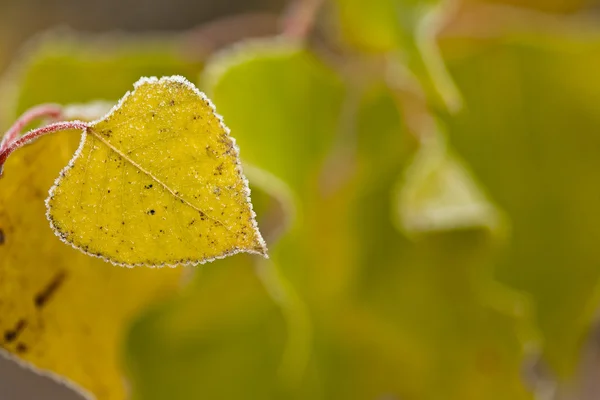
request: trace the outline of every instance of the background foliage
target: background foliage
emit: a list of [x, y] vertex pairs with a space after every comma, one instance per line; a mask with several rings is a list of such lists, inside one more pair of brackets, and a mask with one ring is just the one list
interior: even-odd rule
[[[261, 228], [270, 248], [270, 261], [242, 254], [197, 268], [191, 282], [176, 295], [136, 316], [122, 346], [122, 360], [134, 399], [551, 399], [592, 399], [597, 393], [594, 325], [599, 302], [600, 242], [600, 107], [600, 37], [596, 24], [595, 4], [581, 0], [444, 1], [440, 0], [334, 0], [239, 6], [264, 13], [221, 19], [215, 17], [235, 8], [219, 9], [209, 24], [175, 33], [141, 35], [64, 32], [44, 35], [14, 57], [18, 37], [26, 35], [12, 25], [14, 40], [0, 49], [0, 64], [6, 65], [0, 108], [3, 128], [22, 111], [41, 102], [82, 103], [97, 99], [117, 100], [139, 76], [181, 74], [197, 84], [214, 101], [241, 148]], [[182, 29], [209, 19], [209, 13], [194, 13], [181, 6]], [[18, 5], [0, 5], [20, 16]], [[37, 13], [29, 9], [33, 21], [44, 27]], [[125, 28], [140, 28], [134, 23], [119, 19]], [[143, 29], [165, 28], [151, 21]], [[114, 21], [93, 29], [118, 27]]]

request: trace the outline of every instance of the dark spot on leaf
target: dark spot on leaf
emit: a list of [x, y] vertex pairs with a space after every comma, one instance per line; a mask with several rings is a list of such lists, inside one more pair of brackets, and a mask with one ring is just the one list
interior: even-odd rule
[[16, 351], [17, 353], [22, 354], [28, 351], [28, 347], [23, 343], [18, 343], [16, 347]]
[[20, 334], [23, 330], [26, 327], [27, 323], [24, 319], [20, 319], [15, 326], [14, 329], [5, 331], [4, 336], [4, 340], [8, 343], [12, 342], [17, 339]]
[[150, 184], [145, 186], [144, 185], [145, 189], [151, 189], [153, 186], [153, 184]]
[[42, 308], [51, 298], [54, 294], [60, 287], [64, 281], [67, 272], [61, 271], [57, 273], [50, 283], [39, 293], [35, 296], [34, 303], [37, 308]]
[[155, 214], [155, 210], [153, 209], [152, 209], [148, 211], [148, 214], [153, 215]]
[[5, 242], [5, 235], [3, 230], [1, 228], [0, 231], [0, 245], [4, 244]]

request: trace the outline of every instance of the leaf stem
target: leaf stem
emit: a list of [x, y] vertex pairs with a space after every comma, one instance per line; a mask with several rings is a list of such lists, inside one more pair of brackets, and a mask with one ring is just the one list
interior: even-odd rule
[[62, 114], [62, 107], [54, 104], [44, 104], [32, 108], [25, 112], [9, 129], [5, 134], [0, 143], [0, 152], [10, 145], [17, 137], [23, 128], [28, 124], [37, 119], [46, 117], [55, 119], [60, 117]]
[[88, 123], [81, 121], [69, 121], [65, 122], [59, 122], [35, 129], [28, 132], [19, 138], [12, 141], [2, 148], [0, 152], [0, 176], [2, 176], [3, 168], [5, 162], [12, 152], [42, 136], [47, 134], [67, 130], [86, 130], [90, 127]]

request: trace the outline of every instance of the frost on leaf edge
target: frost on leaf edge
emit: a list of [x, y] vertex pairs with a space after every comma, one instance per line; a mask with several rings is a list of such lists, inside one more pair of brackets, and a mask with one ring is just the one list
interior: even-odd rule
[[192, 91], [208, 104], [220, 125], [232, 142], [237, 173], [243, 184], [243, 189], [250, 212], [250, 222], [255, 233], [262, 250], [233, 248], [218, 255], [200, 260], [181, 260], [159, 264], [139, 263], [130, 264], [116, 261], [103, 255], [90, 252], [66, 239], [63, 234], [54, 223], [51, 213], [50, 201], [63, 178], [81, 155], [87, 136], [87, 130], [83, 131], [80, 143], [69, 163], [61, 170], [53, 185], [48, 192], [48, 196], [45, 201], [46, 211], [46, 217], [54, 234], [64, 243], [85, 254], [102, 260], [117, 266], [132, 268], [137, 267], [166, 267], [193, 266], [210, 262], [240, 253], [257, 254], [269, 259], [267, 246], [259, 230], [255, 212], [251, 200], [251, 192], [248, 181], [244, 174], [239, 154], [240, 150], [230, 130], [225, 124], [221, 115], [217, 113], [216, 108], [210, 99], [185, 77], [178, 75], [159, 77], [141, 77], [134, 85], [133, 91], [128, 91], [111, 109], [105, 116], [88, 124], [92, 126], [112, 116], [122, 105], [140, 86], [148, 84], [157, 84], [163, 82], [176, 82], [184, 85]]
[[210, 57], [210, 61], [206, 64], [202, 74], [203, 82], [210, 88], [214, 88], [219, 81], [227, 74], [230, 69], [247, 62], [265, 57], [275, 60], [282, 59], [295, 55], [303, 50], [302, 44], [298, 41], [282, 36], [277, 37], [257, 38], [247, 39], [220, 50]]

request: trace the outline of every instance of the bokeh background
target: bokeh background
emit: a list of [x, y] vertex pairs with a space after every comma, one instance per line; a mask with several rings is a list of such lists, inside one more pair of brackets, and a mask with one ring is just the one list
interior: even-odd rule
[[[0, 1], [0, 70], [4, 74], [0, 126], [4, 129], [19, 112], [49, 100], [62, 103], [118, 99], [140, 75], [182, 73], [209, 93], [240, 143], [261, 227], [271, 249], [271, 262], [240, 255], [202, 267], [184, 293], [139, 315], [123, 345], [123, 358], [135, 399], [245, 399], [526, 399], [587, 400], [600, 398], [600, 353], [598, 324], [600, 256], [600, 2], [593, 0], [468, 0], [443, 2], [431, 0], [313, 1], [254, 0]], [[4, 359], [0, 363], [0, 395], [1, 399], [80, 398], [73, 391]], [[225, 50], [234, 44], [239, 54], [230, 60]], [[248, 46], [246, 40], [260, 37], [263, 41]]]

